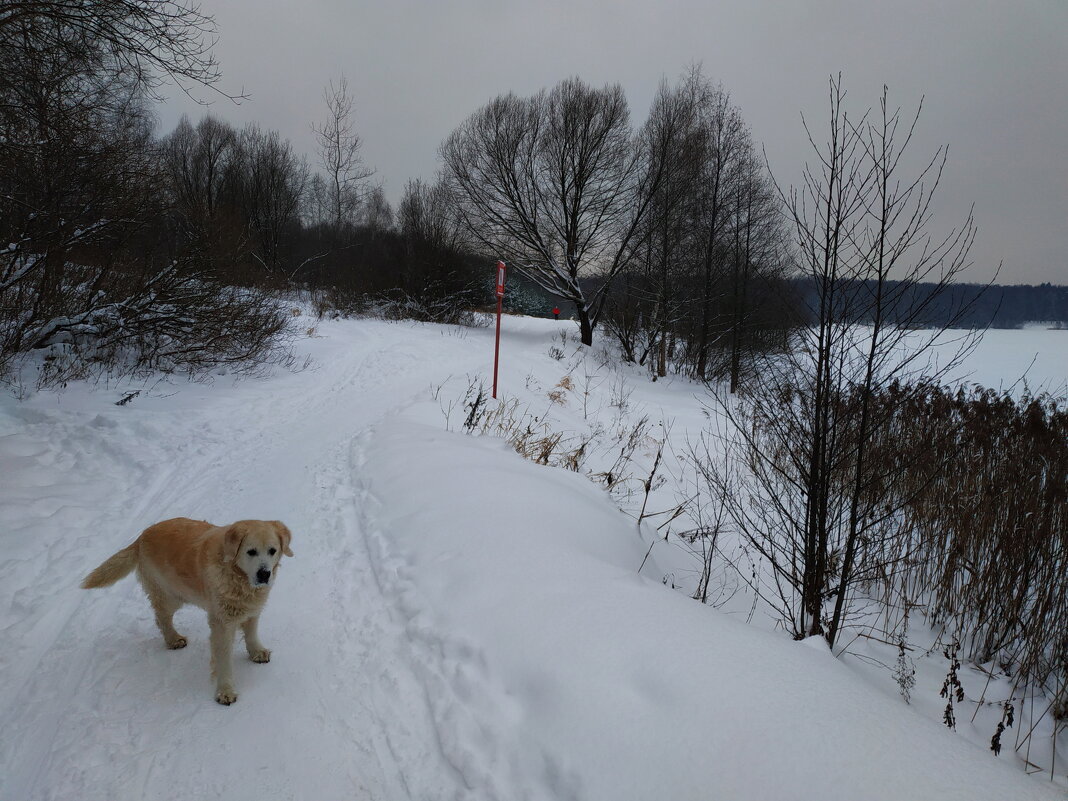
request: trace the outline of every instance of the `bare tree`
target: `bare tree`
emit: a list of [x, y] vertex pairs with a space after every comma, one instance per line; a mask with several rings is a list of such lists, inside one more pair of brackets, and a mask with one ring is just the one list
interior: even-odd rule
[[373, 234], [391, 229], [394, 224], [394, 212], [381, 186], [377, 186], [372, 189], [363, 205], [362, 213], [360, 217], [361, 223], [369, 228]]
[[249, 239], [247, 228], [241, 221], [237, 206], [240, 183], [235, 165], [240, 159], [237, 132], [228, 124], [206, 115], [194, 128], [184, 116], [173, 131], [162, 140], [161, 148], [171, 196], [172, 211], [182, 236], [191, 246], [198, 259], [216, 274], [231, 274], [236, 264], [248, 257]]
[[[662, 171], [645, 169], [642, 151], [636, 147], [629, 121], [629, 110], [620, 85], [595, 90], [575, 77], [528, 99], [507, 95], [496, 98], [465, 121], [441, 146], [447, 181], [472, 238], [501, 256], [546, 291], [575, 305], [583, 344], [592, 344], [593, 329], [603, 308], [604, 294], [636, 243], [636, 236]], [[582, 280], [598, 275], [598, 286], [588, 291]]]
[[74, 252], [118, 250], [145, 222], [158, 189], [149, 115], [133, 80], [101, 69], [97, 53], [51, 48], [54, 38], [40, 35], [40, 28], [23, 27], [19, 35], [0, 43], [0, 238], [7, 244], [0, 251], [0, 297], [4, 317], [1, 349], [7, 356], [45, 341], [51, 319], [87, 310], [79, 287], [104, 283], [111, 266], [108, 259], [77, 282], [68, 281], [67, 262]]
[[329, 211], [329, 221], [339, 232], [347, 224], [353, 224], [357, 210], [365, 193], [364, 181], [375, 173], [363, 164], [360, 155], [362, 140], [356, 131], [353, 116], [353, 99], [349, 92], [347, 79], [342, 74], [336, 87], [332, 80], [324, 91], [323, 98], [327, 108], [327, 120], [312, 127], [317, 143], [320, 162], [327, 176], [322, 186], [326, 194], [324, 205]]
[[[729, 282], [729, 385], [731, 393], [737, 392], [740, 386], [743, 362], [759, 323], [764, 322], [766, 328], [776, 325], [772, 320], [760, 320], [752, 290], [758, 281], [778, 278], [785, 270], [786, 231], [779, 201], [772, 184], [752, 148], [746, 145], [739, 160], [738, 180], [734, 182], [732, 219], [733, 241]], [[792, 321], [779, 319], [778, 324], [783, 330], [789, 328]], [[768, 343], [757, 343], [765, 345], [758, 351], [775, 350]], [[784, 304], [771, 304], [781, 313]]]
[[187, 94], [195, 84], [212, 89], [222, 76], [212, 50], [216, 40], [216, 26], [213, 18], [203, 13], [198, 4], [184, 0], [33, 0], [7, 0], [0, 8], [0, 39], [6, 39], [28, 29], [34, 30], [44, 50], [76, 57], [88, 47], [104, 54], [108, 71], [132, 81], [142, 90], [157, 98], [162, 76], [170, 77]]
[[[924, 360], [954, 319], [920, 332], [935, 301], [965, 266], [975, 231], [970, 214], [961, 227], [936, 240], [926, 230], [945, 159], [943, 148], [912, 179], [902, 176], [902, 161], [920, 112], [908, 124], [881, 99], [881, 117], [851, 120], [844, 108], [840, 80], [831, 79], [829, 140], [825, 148], [816, 147], [817, 168], [806, 168], [802, 187], [781, 195], [794, 230], [798, 267], [809, 286], [812, 324], [795, 332], [793, 351], [764, 359], [736, 403], [719, 396], [719, 404], [732, 424], [724, 439], [730, 462], [722, 470], [706, 457], [706, 474], [739, 531], [765, 561], [771, 574], [756, 589], [778, 608], [797, 637], [822, 634], [835, 645], [856, 586], [867, 577], [857, 565], [876, 570], [898, 556], [893, 543], [905, 498], [890, 499], [881, 489], [894, 482], [900, 461], [871, 458], [872, 440], [885, 441], [888, 408], [877, 414], [871, 399], [883, 384], [925, 376], [934, 381], [954, 364], [953, 357], [934, 367]], [[920, 281], [933, 284], [926, 292], [914, 292]], [[964, 336], [957, 358], [971, 342]], [[862, 548], [876, 557], [860, 559]]]
[[699, 68], [694, 68], [687, 77], [686, 84], [700, 115], [700, 125], [704, 133], [700, 155], [702, 166], [701, 183], [696, 205], [695, 225], [703, 234], [697, 241], [695, 251], [699, 258], [700, 316], [694, 346], [694, 376], [703, 379], [708, 377], [710, 353], [715, 339], [714, 326], [720, 294], [719, 281], [725, 268], [724, 262], [730, 247], [729, 220], [734, 187], [741, 183], [739, 161], [751, 147], [749, 133], [738, 109], [732, 104], [729, 94], [703, 76]]
[[686, 262], [693, 244], [691, 220], [702, 167], [700, 159], [704, 134], [699, 125], [699, 110], [686, 83], [674, 89], [662, 82], [640, 136], [640, 145], [646, 153], [646, 169], [661, 172], [659, 180], [651, 180], [649, 185], [655, 185], [649, 209], [641, 229], [642, 247], [635, 252], [630, 262], [639, 262], [651, 307], [648, 324], [651, 338], [655, 343], [654, 372], [659, 378], [667, 375], [669, 343], [687, 301], [676, 285], [681, 277], [680, 262]]
[[254, 124], [249, 124], [241, 133], [238, 145], [240, 156], [234, 167], [239, 172], [241, 183], [241, 202], [252, 240], [251, 256], [268, 274], [288, 278], [286, 246], [290, 232], [299, 225], [302, 203], [308, 180], [307, 164], [293, 152], [291, 144], [275, 131], [265, 131]]
[[413, 317], [444, 322], [471, 322], [470, 310], [485, 298], [485, 281], [479, 281], [474, 268], [478, 264], [467, 251], [463, 227], [447, 188], [441, 182], [431, 185], [419, 180], [411, 180], [408, 184], [398, 210], [398, 232], [403, 243], [402, 274], [399, 290]]
[[750, 134], [723, 91], [705, 79], [696, 67], [687, 72], [673, 89], [662, 85], [640, 137], [648, 170], [662, 173], [633, 248], [612, 296], [607, 321], [627, 357], [643, 364], [649, 356], [655, 376], [667, 375], [669, 359], [701, 380], [730, 372], [737, 382], [748, 353], [775, 345], [782, 336], [769, 336], [782, 324], [783, 314], [775, 320], [773, 307], [779, 307], [768, 291], [783, 270], [779, 252], [784, 229], [778, 204], [763, 166], [756, 157]]
[[[10, 244], [0, 250], [0, 376], [17, 381], [17, 358], [35, 349], [45, 355], [36, 374], [39, 387], [100, 371], [151, 369], [202, 369], [222, 361], [237, 363], [261, 358], [274, 347], [287, 322], [271, 300], [251, 292], [220, 288], [179, 242], [188, 232], [177, 233], [164, 223], [175, 190], [164, 166], [163, 149], [152, 139], [152, 122], [139, 77], [114, 69], [109, 48], [70, 29], [42, 31], [56, 22], [45, 20], [19, 26], [18, 36], [0, 38], [0, 186], [0, 240]], [[217, 201], [217, 164], [204, 165], [194, 131], [187, 123], [176, 138], [191, 147], [171, 149], [171, 155], [190, 156], [185, 172], [186, 222], [204, 225]], [[55, 47], [61, 37], [74, 37], [71, 47]], [[223, 147], [208, 148], [214, 160]]]
[[408, 242], [422, 241], [441, 249], [457, 251], [463, 247], [464, 241], [461, 225], [446, 187], [441, 183], [430, 185], [417, 178], [408, 182], [398, 213], [400, 232]]

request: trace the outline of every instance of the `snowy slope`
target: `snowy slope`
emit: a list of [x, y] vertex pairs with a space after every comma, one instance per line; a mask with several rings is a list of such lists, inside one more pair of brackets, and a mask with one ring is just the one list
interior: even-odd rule
[[[73, 389], [0, 406], [0, 801], [40, 799], [473, 799], [1056, 798], [1062, 795], [872, 689], [822, 650], [744, 625], [636, 573], [647, 546], [605, 492], [575, 473], [526, 463], [500, 441], [446, 431], [441, 399], [487, 369], [493, 332], [367, 321], [337, 321], [299, 345], [316, 365], [262, 380], [156, 383], [126, 407], [113, 404], [128, 388]], [[246, 517], [281, 518], [294, 530], [294, 558], [285, 562], [260, 626], [272, 663], [255, 666], [234, 650], [238, 703], [225, 709], [212, 701], [204, 614], [187, 607], [175, 619], [190, 648], [165, 651], [147, 603], [133, 579], [92, 593], [76, 589], [83, 575], [152, 522], [179, 514], [224, 522]], [[505, 326], [503, 388], [552, 386], [562, 367], [546, 354], [562, 322], [511, 319]], [[684, 422], [701, 419], [693, 388], [679, 384], [671, 395]], [[635, 394], [665, 400], [662, 385]]]
[[[474, 694], [481, 709], [492, 696], [508, 699], [509, 721], [484, 733], [491, 743], [514, 742], [506, 756], [520, 755], [527, 775], [535, 778], [536, 798], [589, 799], [887, 799], [962, 799], [1051, 798], [1062, 796], [895, 701], [878, 695], [830, 654], [821, 638], [799, 644], [729, 618], [635, 574], [644, 554], [630, 521], [614, 510], [588, 481], [569, 472], [522, 463], [493, 443], [442, 434], [402, 417], [382, 425], [369, 449], [367, 467], [375, 478], [367, 505], [368, 529], [393, 594], [410, 619], [409, 630], [418, 650], [428, 654], [457, 653], [450, 678], [435, 685], [435, 695], [460, 705]], [[418, 491], [427, 503], [416, 511], [404, 502]]]

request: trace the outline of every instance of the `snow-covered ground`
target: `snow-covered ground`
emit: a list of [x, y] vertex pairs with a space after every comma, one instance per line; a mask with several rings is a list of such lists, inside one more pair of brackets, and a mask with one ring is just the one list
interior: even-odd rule
[[[462, 396], [491, 368], [492, 331], [363, 320], [325, 322], [297, 346], [315, 365], [263, 379], [151, 382], [125, 407], [114, 403], [135, 387], [75, 387], [0, 405], [0, 800], [73, 799], [605, 799], [1064, 799], [1064, 789], [1022, 771], [1010, 748], [997, 759], [975, 738], [953, 733], [824, 648], [694, 601], [672, 586], [689, 557], [674, 547], [649, 550], [652, 534], [619, 509], [641, 504], [622, 483], [613, 494], [576, 472], [525, 461], [500, 439], [463, 434]], [[190, 647], [168, 652], [135, 580], [90, 593], [77, 588], [84, 574], [155, 521], [185, 515], [222, 523], [246, 517], [281, 519], [293, 529], [295, 558], [285, 561], [261, 623], [261, 638], [274, 651], [269, 665], [252, 664], [235, 648], [236, 705], [222, 708], [212, 700], [205, 615], [187, 606], [175, 618]], [[604, 458], [638, 417], [649, 418], [640, 448], [647, 460], [659, 438], [682, 442], [704, 424], [700, 388], [679, 378], [651, 383], [576, 355], [571, 323], [508, 317], [502, 344], [501, 394], [533, 417], [600, 433]], [[1009, 385], [1029, 365], [1029, 385], [1058, 388], [1066, 379], [1068, 331], [992, 332], [969, 362], [974, 382]]]

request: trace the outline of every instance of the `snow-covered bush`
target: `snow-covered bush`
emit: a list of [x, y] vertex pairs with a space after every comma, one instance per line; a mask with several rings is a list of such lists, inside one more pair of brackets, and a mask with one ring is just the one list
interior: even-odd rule
[[[288, 320], [280, 303], [261, 291], [221, 286], [202, 279], [180, 262], [173, 262], [160, 270], [145, 274], [112, 270], [105, 281], [99, 270], [68, 263], [54, 288], [51, 304], [36, 303], [37, 294], [27, 286], [1, 295], [6, 313], [0, 316], [0, 376], [10, 383], [31, 382], [38, 388], [47, 388], [75, 378], [132, 373], [153, 370], [200, 373], [223, 364], [247, 369], [285, 354]], [[46, 307], [53, 313], [38, 317], [32, 312]], [[36, 375], [28, 375], [24, 367], [36, 366]]]

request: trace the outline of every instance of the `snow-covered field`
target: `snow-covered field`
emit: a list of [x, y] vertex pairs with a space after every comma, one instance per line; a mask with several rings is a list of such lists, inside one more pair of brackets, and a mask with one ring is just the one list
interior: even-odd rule
[[[0, 799], [310, 799], [583, 799], [849, 800], [1066, 798], [1061, 786], [1024, 773], [1010, 747], [997, 759], [985, 747], [990, 731], [949, 731], [922, 705], [909, 706], [864, 670], [811, 641], [796, 643], [769, 625], [689, 600], [686, 553], [659, 546], [647, 554], [653, 534], [618, 508], [641, 503], [575, 472], [525, 461], [500, 439], [463, 434], [462, 396], [491, 369], [493, 331], [362, 320], [323, 322], [297, 348], [314, 366], [255, 380], [161, 381], [139, 387], [71, 386], [66, 392], [0, 402]], [[90, 593], [77, 588], [84, 574], [156, 520], [188, 515], [221, 523], [248, 517], [284, 520], [294, 532], [294, 558], [285, 561], [260, 625], [261, 638], [274, 651], [269, 665], [252, 664], [235, 648], [236, 705], [223, 708], [212, 699], [205, 614], [188, 606], [175, 618], [190, 647], [168, 652], [135, 580]], [[705, 423], [700, 388], [679, 378], [651, 382], [576, 354], [572, 323], [508, 317], [502, 341], [501, 394], [543, 421], [600, 433], [604, 442], [647, 416], [646, 459], [659, 436], [681, 444]], [[1006, 387], [1026, 369], [1029, 386], [1058, 390], [1068, 377], [1068, 331], [991, 332], [969, 361], [970, 381]], [[124, 407], [114, 403], [137, 387], [144, 391]]]

